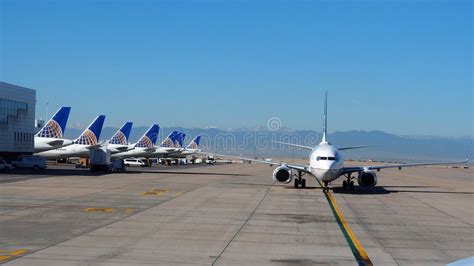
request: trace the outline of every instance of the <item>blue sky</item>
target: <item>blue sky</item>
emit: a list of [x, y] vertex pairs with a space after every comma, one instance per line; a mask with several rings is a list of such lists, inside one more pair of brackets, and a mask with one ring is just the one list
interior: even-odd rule
[[50, 115], [58, 105], [71, 105], [70, 125], [85, 126], [98, 114], [107, 114], [105, 125], [118, 126], [128, 119], [138, 125], [148, 125], [155, 122], [165, 126], [238, 128], [265, 125], [269, 117], [279, 117], [287, 128], [321, 130], [324, 91], [329, 90], [329, 131], [344, 130], [382, 130], [401, 135], [473, 136], [473, 6], [472, 1], [184, 1], [19, 1], [1, 0], [1, 81], [37, 89], [37, 117], [44, 117], [47, 100]]

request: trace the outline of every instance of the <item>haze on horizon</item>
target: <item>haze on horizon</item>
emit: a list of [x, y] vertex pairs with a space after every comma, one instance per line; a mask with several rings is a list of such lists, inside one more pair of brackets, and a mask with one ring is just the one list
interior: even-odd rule
[[23, 1], [1, 0], [0, 5], [1, 18], [0, 80], [37, 90], [37, 118], [44, 118], [47, 101], [50, 116], [60, 104], [71, 106], [70, 127], [84, 127], [98, 114], [106, 114], [106, 125], [117, 127], [126, 121], [133, 121], [136, 126], [149, 126], [152, 122], [162, 125], [201, 128], [213, 126], [224, 129], [265, 127], [269, 118], [276, 117], [282, 121], [282, 126], [294, 130], [321, 130], [324, 91], [329, 91], [329, 131], [379, 130], [394, 134], [414, 136], [473, 136], [473, 70], [472, 43], [473, 27], [472, 1], [437, 1], [349, 2], [311, 1], [289, 2], [253, 1], [246, 2], [190, 1], [175, 2], [167, 1]]

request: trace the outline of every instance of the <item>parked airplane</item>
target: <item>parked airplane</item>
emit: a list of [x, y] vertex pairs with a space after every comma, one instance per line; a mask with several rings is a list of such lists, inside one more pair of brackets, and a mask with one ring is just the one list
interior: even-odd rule
[[202, 136], [198, 135], [185, 147], [173, 152], [170, 152], [169, 157], [174, 158], [182, 158], [191, 155], [196, 154], [201, 152], [201, 150], [199, 148], [200, 141], [201, 137]]
[[61, 107], [45, 125], [41, 129], [34, 137], [34, 152], [40, 152], [58, 148], [74, 144], [73, 141], [68, 139], [63, 139], [64, 134], [66, 126], [70, 111], [71, 107]]
[[64, 147], [37, 153], [36, 155], [42, 156], [46, 159], [56, 159], [74, 157], [89, 157], [90, 149], [101, 145], [98, 143], [104, 122], [105, 116], [100, 114], [82, 133], [77, 139], [73, 141], [74, 144]]
[[154, 146], [156, 142], [159, 131], [159, 125], [153, 124], [145, 133], [139, 140], [139, 141], [133, 144], [134, 149], [112, 154], [111, 158], [119, 158], [140, 157], [150, 157], [151, 155], [156, 149]]
[[174, 142], [174, 146], [177, 150], [182, 149], [184, 145], [184, 141], [186, 136], [186, 134], [182, 132], [179, 132], [178, 136]]
[[131, 122], [126, 122], [112, 137], [107, 143], [106, 145], [108, 150], [110, 150], [111, 154], [120, 153], [118, 152], [123, 152], [134, 149], [134, 145], [128, 144], [128, 141], [131, 130], [133, 123]]
[[175, 143], [180, 136], [180, 132], [178, 131], [172, 131], [162, 142], [159, 146], [155, 147], [156, 148], [155, 150], [150, 157], [165, 157], [170, 153], [176, 151], [175, 144]]
[[273, 173], [273, 179], [278, 182], [287, 184], [291, 182], [294, 176], [294, 187], [306, 187], [306, 181], [302, 176], [307, 174], [323, 182], [323, 190], [328, 191], [328, 184], [342, 176], [346, 178], [343, 182], [343, 188], [354, 189], [354, 183], [352, 174], [356, 173], [359, 186], [364, 187], [374, 187], [377, 183], [378, 179], [375, 171], [380, 171], [381, 169], [396, 168], [401, 169], [407, 167], [434, 165], [459, 164], [468, 162], [469, 152], [465, 161], [458, 161], [431, 163], [419, 163], [403, 164], [381, 165], [357, 166], [344, 166], [344, 162], [340, 150], [344, 150], [360, 148], [368, 146], [358, 146], [338, 148], [331, 145], [327, 138], [327, 94], [326, 92], [324, 110], [324, 123], [322, 140], [317, 146], [313, 147], [288, 143], [285, 144], [299, 147], [311, 150], [308, 165], [302, 165], [279, 162], [281, 163], [264, 160], [259, 160], [222, 155], [215, 155], [224, 157], [233, 158], [278, 166]]

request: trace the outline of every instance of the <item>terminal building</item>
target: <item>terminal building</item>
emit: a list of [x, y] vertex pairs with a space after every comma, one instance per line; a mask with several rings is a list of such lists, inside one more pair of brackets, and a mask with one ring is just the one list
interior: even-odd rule
[[0, 158], [4, 158], [13, 159], [23, 154], [32, 154], [34, 150], [35, 118], [36, 92], [35, 90], [30, 89], [3, 82], [0, 82]]

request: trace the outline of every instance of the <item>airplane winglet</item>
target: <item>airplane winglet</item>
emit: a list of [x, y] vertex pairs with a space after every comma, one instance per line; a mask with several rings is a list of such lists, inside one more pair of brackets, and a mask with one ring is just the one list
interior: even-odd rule
[[465, 161], [465, 163], [469, 162], [470, 155], [472, 146], [472, 141], [471, 141], [469, 146]]

